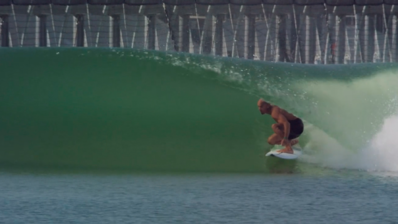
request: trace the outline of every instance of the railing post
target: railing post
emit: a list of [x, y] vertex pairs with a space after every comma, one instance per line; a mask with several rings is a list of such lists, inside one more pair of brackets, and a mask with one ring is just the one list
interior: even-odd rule
[[76, 46], [79, 47], [84, 47], [84, 15], [79, 14], [79, 15], [74, 16], [76, 17], [76, 38], [75, 36], [76, 42]]
[[224, 15], [220, 14], [218, 15], [216, 15], [216, 20], [215, 37], [215, 54], [219, 56], [222, 56], [223, 52], [223, 25]]
[[111, 16], [113, 21], [112, 22], [112, 47], [120, 47], [120, 16], [118, 15], [115, 15]]
[[9, 47], [9, 26], [8, 15], [0, 15], [0, 19], [1, 33], [1, 46], [4, 47]]
[[147, 48], [153, 50], [155, 49], [155, 37], [156, 31], [155, 33], [156, 23], [156, 15], [148, 15], [147, 17], [148, 21], [147, 38], [148, 38], [147, 42], [148, 44]]
[[189, 52], [190, 42], [190, 34], [189, 23], [189, 19], [190, 15], [182, 15], [181, 18], [182, 22], [181, 25], [181, 29], [180, 31], [182, 40], [181, 41], [180, 51], [185, 52]]
[[45, 15], [40, 15], [38, 16], [39, 20], [39, 46], [42, 47], [47, 47], [47, 33], [46, 22], [47, 16]]
[[254, 58], [255, 40], [255, 15], [250, 14], [248, 15], [247, 16], [247, 28], [248, 26], [247, 33], [247, 52], [247, 56], [246, 54], [247, 59], [252, 59]]

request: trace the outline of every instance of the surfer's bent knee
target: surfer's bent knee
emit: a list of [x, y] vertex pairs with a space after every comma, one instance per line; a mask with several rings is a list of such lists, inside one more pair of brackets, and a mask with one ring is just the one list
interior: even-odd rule
[[274, 135], [271, 135], [267, 140], [268, 144], [273, 145], [275, 145], [275, 141], [274, 143], [273, 138]]

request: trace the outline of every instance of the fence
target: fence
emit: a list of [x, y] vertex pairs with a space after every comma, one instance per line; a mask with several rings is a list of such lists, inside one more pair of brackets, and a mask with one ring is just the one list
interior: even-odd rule
[[177, 51], [228, 57], [237, 57], [258, 60], [317, 64], [377, 62], [397, 62], [398, 20], [398, 0], [0, 0], [0, 41], [2, 47], [112, 47], [150, 49], [164, 51]]

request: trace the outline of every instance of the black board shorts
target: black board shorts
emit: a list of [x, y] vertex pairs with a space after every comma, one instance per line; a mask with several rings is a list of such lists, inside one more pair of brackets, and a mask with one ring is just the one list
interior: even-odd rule
[[302, 120], [298, 118], [297, 119], [289, 121], [290, 125], [290, 133], [288, 137], [289, 140], [297, 138], [302, 134], [304, 130], [304, 126]]

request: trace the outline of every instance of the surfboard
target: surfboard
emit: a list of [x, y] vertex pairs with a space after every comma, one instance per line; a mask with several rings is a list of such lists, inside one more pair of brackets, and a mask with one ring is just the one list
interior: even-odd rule
[[277, 157], [283, 159], [296, 159], [302, 154], [302, 150], [300, 146], [296, 145], [295, 144], [292, 148], [294, 153], [293, 154], [287, 153], [283, 153], [277, 152], [278, 150], [283, 148], [284, 147], [276, 146], [264, 156], [272, 156]]

